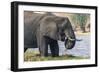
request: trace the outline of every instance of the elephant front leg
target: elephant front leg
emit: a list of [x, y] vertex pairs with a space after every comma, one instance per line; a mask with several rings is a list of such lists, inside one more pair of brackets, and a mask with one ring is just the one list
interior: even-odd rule
[[39, 49], [40, 55], [45, 57], [48, 56], [48, 44], [46, 39], [40, 31], [40, 29], [37, 29], [37, 35], [36, 33], [37, 40], [37, 44]]
[[40, 54], [41, 56], [46, 57], [48, 56], [48, 43], [46, 42], [46, 38], [45, 37], [41, 37], [38, 43], [39, 44], [39, 48]]

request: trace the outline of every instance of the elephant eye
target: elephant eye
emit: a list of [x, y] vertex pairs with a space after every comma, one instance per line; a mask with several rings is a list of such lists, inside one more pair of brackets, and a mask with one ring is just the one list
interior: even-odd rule
[[62, 29], [61, 27], [60, 32], [63, 33], [64, 31], [63, 27]]
[[58, 29], [60, 30], [58, 30], [60, 34], [64, 32], [64, 29], [60, 28]]

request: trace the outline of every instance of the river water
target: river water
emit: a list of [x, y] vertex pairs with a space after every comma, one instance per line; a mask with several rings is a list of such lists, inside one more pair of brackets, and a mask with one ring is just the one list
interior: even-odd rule
[[[59, 47], [59, 55], [63, 55], [67, 54], [76, 56], [89, 57], [90, 57], [90, 50], [91, 52], [90, 45], [91, 47], [90, 42], [90, 35], [83, 35], [85, 36], [81, 35], [83, 36], [76, 36], [76, 38], [80, 41], [76, 41], [76, 43], [74, 47], [75, 48], [73, 48], [69, 50], [65, 48], [64, 43], [65, 42], [58, 41]], [[35, 49], [29, 49], [31, 50], [38, 51], [38, 48], [33, 48]], [[48, 50], [49, 52], [51, 51], [49, 50]], [[48, 45], [48, 47], [49, 47], [49, 46]]]
[[[88, 35], [89, 36], [84, 35], [86, 36], [77, 36], [75, 37], [81, 41], [76, 41], [76, 43], [74, 47], [75, 48], [69, 49], [71, 50], [66, 50], [64, 44], [63, 46], [64, 43], [59, 41], [59, 46], [60, 44], [59, 48], [60, 46], [60, 50], [59, 54], [62, 55], [67, 53], [68, 54], [72, 55], [77, 56], [90, 57], [90, 36]], [[62, 49], [63, 48], [65, 49]]]

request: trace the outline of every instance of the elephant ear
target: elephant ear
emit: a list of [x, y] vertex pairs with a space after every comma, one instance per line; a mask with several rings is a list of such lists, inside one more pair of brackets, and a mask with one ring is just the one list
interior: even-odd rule
[[55, 24], [54, 17], [55, 16], [45, 16], [40, 22], [40, 31], [43, 36], [46, 36], [52, 39], [57, 40], [58, 39], [57, 35], [58, 37], [56, 22]]

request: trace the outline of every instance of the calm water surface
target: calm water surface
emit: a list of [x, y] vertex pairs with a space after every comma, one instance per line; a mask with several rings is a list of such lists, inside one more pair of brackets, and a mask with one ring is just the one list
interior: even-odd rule
[[90, 57], [90, 36], [85, 36], [87, 35], [83, 36], [76, 36], [77, 40], [78, 39], [82, 41], [76, 41], [76, 43], [73, 49], [69, 50], [66, 50], [66, 51], [61, 48], [64, 48], [65, 50], [65, 46], [63, 45], [64, 43], [59, 41], [59, 46], [60, 44], [59, 48], [60, 46], [60, 55], [67, 54], [65, 53], [70, 54], [75, 56], [79, 56]]

